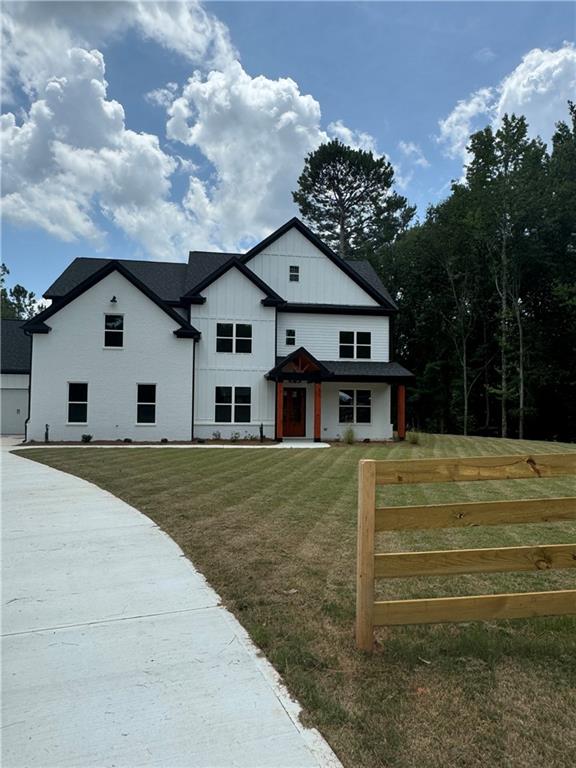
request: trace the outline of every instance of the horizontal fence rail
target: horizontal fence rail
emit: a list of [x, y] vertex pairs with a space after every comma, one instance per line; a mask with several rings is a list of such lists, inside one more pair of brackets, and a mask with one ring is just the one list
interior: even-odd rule
[[375, 553], [375, 532], [536, 523], [547, 523], [576, 520], [576, 497], [493, 501], [389, 507], [376, 507], [377, 485], [547, 478], [576, 474], [576, 453], [391, 461], [362, 460], [359, 466], [356, 639], [359, 649], [372, 650], [374, 626], [452, 622], [576, 614], [576, 590], [407, 600], [375, 601], [375, 580], [459, 574], [568, 569], [576, 568], [576, 544], [566, 544], [412, 552]]

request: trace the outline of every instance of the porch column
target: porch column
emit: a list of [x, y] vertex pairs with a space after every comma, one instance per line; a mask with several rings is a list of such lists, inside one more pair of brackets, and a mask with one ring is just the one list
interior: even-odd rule
[[404, 440], [406, 435], [405, 401], [406, 400], [405, 391], [405, 384], [399, 384], [397, 391], [397, 432], [399, 440]]
[[314, 442], [320, 442], [321, 438], [321, 396], [322, 388], [321, 382], [314, 382]]
[[278, 441], [282, 441], [283, 437], [283, 391], [284, 389], [282, 381], [278, 381], [276, 385], [276, 438]]

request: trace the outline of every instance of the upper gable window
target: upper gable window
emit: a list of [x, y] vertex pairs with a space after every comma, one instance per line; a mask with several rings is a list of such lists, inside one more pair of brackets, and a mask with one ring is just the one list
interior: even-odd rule
[[243, 323], [217, 323], [216, 348], [216, 352], [221, 352], [252, 353], [252, 325]]
[[286, 333], [285, 344], [288, 346], [295, 346], [296, 340], [296, 331], [293, 329], [286, 329]]
[[340, 358], [349, 359], [371, 359], [371, 332], [347, 331], [341, 331], [339, 335], [339, 354]]
[[105, 314], [105, 331], [104, 346], [108, 348], [119, 348], [123, 347], [123, 333], [124, 329], [123, 320], [123, 315], [111, 314]]
[[300, 274], [299, 270], [299, 266], [295, 265], [290, 265], [289, 270], [289, 281], [292, 282], [299, 282], [299, 278]]

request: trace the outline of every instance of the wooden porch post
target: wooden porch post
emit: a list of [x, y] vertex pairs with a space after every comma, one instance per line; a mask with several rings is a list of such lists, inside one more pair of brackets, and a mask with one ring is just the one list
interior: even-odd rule
[[405, 388], [405, 384], [399, 384], [397, 392], [397, 431], [399, 440], [404, 440], [406, 435], [405, 401], [406, 401]]
[[321, 438], [321, 386], [322, 388], [321, 382], [314, 382], [314, 442], [320, 442]]
[[276, 407], [276, 439], [281, 442], [283, 438], [283, 393], [284, 389], [282, 380], [276, 383], [276, 392], [277, 396]]

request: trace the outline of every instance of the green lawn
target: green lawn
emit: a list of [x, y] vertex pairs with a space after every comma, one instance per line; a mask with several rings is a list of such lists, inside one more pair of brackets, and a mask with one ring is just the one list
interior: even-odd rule
[[[37, 449], [25, 452], [25, 456], [93, 481], [146, 513], [173, 537], [213, 585], [281, 674], [304, 708], [304, 721], [318, 727], [348, 768], [454, 768], [576, 766], [576, 617], [563, 617], [477, 624], [387, 628], [377, 631], [378, 649], [371, 657], [354, 650], [356, 476], [358, 459], [458, 456], [576, 450], [576, 446], [506, 440], [423, 436], [420, 445], [338, 446], [328, 450]], [[576, 525], [567, 523], [385, 534], [378, 543], [380, 551], [568, 542], [576, 540]], [[393, 598], [575, 587], [575, 570], [505, 575], [498, 574], [395, 581], [381, 584], [379, 594]], [[387, 502], [398, 504], [487, 499], [576, 495], [576, 477], [551, 479], [385, 488]]]

